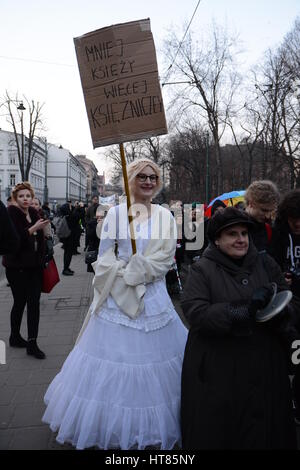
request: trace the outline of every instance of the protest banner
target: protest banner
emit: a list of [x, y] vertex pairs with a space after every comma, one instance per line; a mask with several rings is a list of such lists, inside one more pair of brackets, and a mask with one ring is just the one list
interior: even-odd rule
[[114, 144], [150, 137], [167, 133], [167, 128], [159, 80], [155, 48], [150, 26], [150, 19], [143, 19], [102, 28], [74, 39], [80, 75], [92, 139], [94, 148]]

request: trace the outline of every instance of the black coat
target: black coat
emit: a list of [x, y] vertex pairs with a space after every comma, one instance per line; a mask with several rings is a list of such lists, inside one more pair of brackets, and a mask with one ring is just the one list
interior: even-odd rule
[[[100, 240], [97, 235], [96, 231], [98, 223], [96, 218], [93, 218], [93, 219], [86, 223], [86, 230], [87, 238], [88, 242], [87, 251], [97, 251], [98, 253], [99, 248]], [[91, 264], [87, 264], [87, 272], [94, 272], [93, 268]]]
[[[20, 269], [21, 268], [30, 269], [39, 267], [40, 268], [44, 266], [45, 260], [45, 242], [43, 230], [38, 230], [36, 236], [29, 234], [28, 229], [35, 224], [40, 217], [37, 211], [33, 208], [29, 206], [29, 214], [32, 222], [29, 223], [24, 212], [18, 207], [14, 205], [8, 206], [8, 212], [11, 220], [18, 234], [20, 241], [18, 249], [15, 253], [5, 255], [3, 258], [3, 265], [8, 268]], [[37, 246], [35, 248], [35, 242], [37, 242]]]
[[62, 216], [66, 216], [66, 220], [68, 225], [71, 232], [68, 238], [66, 239], [60, 239], [63, 241], [67, 240], [72, 242], [73, 243], [76, 238], [81, 231], [79, 223], [80, 217], [80, 212], [75, 208], [70, 209], [70, 207], [68, 203], [64, 203], [60, 208], [60, 215]]
[[[254, 288], [267, 284], [270, 280], [277, 282], [279, 291], [287, 288], [279, 267], [267, 254], [264, 260], [251, 243], [243, 264], [239, 266], [221, 252], [213, 245], [209, 245], [203, 256], [192, 268], [185, 287], [182, 308], [191, 326], [189, 333], [183, 362], [181, 416], [183, 445], [183, 449], [263, 449], [296, 448], [296, 435], [292, 413], [292, 404], [288, 372], [288, 358], [284, 343], [275, 322], [256, 323], [248, 336], [234, 336], [233, 322], [228, 308], [231, 301], [250, 300]], [[268, 273], [264, 267], [268, 261]]]
[[267, 230], [266, 225], [267, 224], [258, 222], [257, 220], [248, 214], [249, 218], [253, 222], [253, 226], [251, 227], [250, 232], [251, 238], [254, 244], [254, 245], [259, 252], [262, 251], [268, 251], [269, 245], [270, 244]]
[[[284, 224], [277, 221], [276, 222], [272, 232], [272, 238], [269, 250], [270, 255], [274, 258], [284, 272], [290, 270], [292, 264], [291, 261], [290, 249], [289, 228], [288, 223]], [[300, 277], [296, 276], [292, 276], [292, 282], [291, 289], [294, 295], [298, 296], [300, 299]], [[298, 260], [297, 255], [295, 251], [299, 251], [299, 239], [297, 248], [295, 247], [294, 238], [292, 234], [291, 235], [293, 241], [294, 261], [297, 262]], [[299, 312], [299, 329], [300, 327], [300, 310]], [[289, 253], [289, 257], [287, 257], [287, 253]], [[300, 265], [298, 269], [300, 270]]]
[[20, 244], [20, 240], [16, 230], [10, 218], [7, 210], [4, 204], [0, 200], [0, 255], [11, 253], [13, 253], [17, 251]]

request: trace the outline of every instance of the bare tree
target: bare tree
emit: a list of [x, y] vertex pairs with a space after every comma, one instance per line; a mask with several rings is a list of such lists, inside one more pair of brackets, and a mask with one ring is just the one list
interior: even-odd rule
[[[174, 31], [165, 42], [165, 56], [174, 61], [172, 78], [183, 83], [173, 95], [172, 105], [176, 110], [178, 119], [192, 109], [196, 110], [198, 117], [198, 122], [208, 127], [213, 139], [215, 160], [217, 167], [217, 192], [221, 192], [223, 188], [223, 172], [220, 143], [232, 111], [234, 94], [241, 81], [236, 64], [236, 58], [238, 41], [237, 37], [231, 37], [226, 29], [213, 23], [212, 29], [205, 42], [196, 41], [191, 32], [182, 45]], [[188, 86], [183, 84], [188, 82]]]
[[[33, 100], [29, 101], [25, 96], [22, 100], [18, 100], [18, 95], [13, 99], [7, 91], [2, 101], [2, 106], [7, 110], [8, 118], [7, 120], [13, 130], [14, 136], [14, 141], [13, 143], [17, 152], [22, 181], [25, 181], [29, 179], [29, 174], [35, 154], [38, 149], [37, 141], [38, 141], [40, 132], [43, 131], [42, 109], [44, 105]], [[25, 102], [26, 107], [19, 106]], [[27, 127], [27, 133], [24, 132], [24, 127]]]
[[[263, 122], [263, 127], [262, 140], [264, 144], [265, 151], [263, 155], [264, 173], [265, 173], [269, 156], [275, 164], [273, 167], [273, 174], [268, 176], [275, 177], [283, 162], [287, 162], [290, 169], [290, 187], [294, 189], [297, 178], [300, 146], [300, 135], [299, 102], [294, 94], [294, 89], [295, 71], [287, 67], [288, 59], [288, 55], [284, 46], [282, 46], [275, 51], [269, 50], [267, 51], [264, 62], [257, 67], [256, 72], [256, 88], [258, 95], [256, 107], [252, 112], [259, 113], [260, 118]], [[263, 177], [267, 176], [263, 173]]]

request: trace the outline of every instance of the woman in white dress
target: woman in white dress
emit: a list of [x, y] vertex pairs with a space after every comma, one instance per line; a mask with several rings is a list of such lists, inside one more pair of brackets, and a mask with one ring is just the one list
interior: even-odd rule
[[137, 253], [132, 255], [126, 203], [110, 209], [103, 224], [98, 260], [93, 265], [95, 276], [93, 281], [94, 298], [76, 344], [66, 360], [61, 370], [49, 386], [44, 398], [47, 406], [43, 419], [54, 432], [58, 430], [57, 441], [61, 443], [68, 442], [80, 449], [97, 446], [101, 449], [144, 449], [149, 446], [168, 450], [181, 445], [180, 422], [179, 424], [182, 362], [187, 335], [187, 331], [174, 308], [166, 289], [165, 276], [173, 262], [177, 239], [175, 222], [170, 212], [161, 206], [150, 203], [162, 186], [160, 168], [149, 159], [139, 159], [128, 165], [128, 177], [133, 207], [139, 209], [139, 215], [134, 224]]

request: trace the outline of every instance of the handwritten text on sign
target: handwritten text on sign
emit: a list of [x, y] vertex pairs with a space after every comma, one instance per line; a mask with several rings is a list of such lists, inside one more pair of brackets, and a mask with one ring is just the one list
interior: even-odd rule
[[107, 27], [74, 39], [81, 79], [94, 147], [135, 140], [161, 134], [167, 133], [167, 129], [161, 92], [159, 83], [155, 50], [149, 19]]

